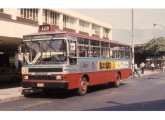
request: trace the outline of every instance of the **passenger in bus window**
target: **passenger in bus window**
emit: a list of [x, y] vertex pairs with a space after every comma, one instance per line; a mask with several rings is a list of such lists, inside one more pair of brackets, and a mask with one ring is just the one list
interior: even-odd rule
[[85, 57], [85, 51], [83, 51], [81, 50], [79, 54], [80, 57]]

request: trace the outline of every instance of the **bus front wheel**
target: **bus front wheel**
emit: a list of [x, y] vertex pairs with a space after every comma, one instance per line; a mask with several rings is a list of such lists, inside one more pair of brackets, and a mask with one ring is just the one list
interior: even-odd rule
[[78, 90], [78, 95], [82, 96], [86, 94], [87, 90], [87, 79], [84, 77], [80, 80], [80, 84]]

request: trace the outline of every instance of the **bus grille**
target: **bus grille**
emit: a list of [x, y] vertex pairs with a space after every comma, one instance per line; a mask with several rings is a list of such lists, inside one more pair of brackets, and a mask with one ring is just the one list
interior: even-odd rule
[[29, 75], [28, 78], [30, 80], [56, 80], [56, 75]]
[[29, 72], [63, 72], [63, 69], [61, 68], [29, 68]]

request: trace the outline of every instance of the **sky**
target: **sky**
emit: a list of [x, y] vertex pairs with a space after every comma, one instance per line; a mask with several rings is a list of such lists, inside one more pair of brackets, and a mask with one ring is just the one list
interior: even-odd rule
[[[118, 9], [112, 8], [114, 9], [107, 8], [109, 9], [101, 8], [97, 9], [95, 8], [89, 9], [89, 8], [84, 9], [80, 8], [82, 9], [69, 9], [74, 11], [94, 18], [101, 21], [108, 23], [112, 25], [112, 32], [113, 40], [116, 40], [122, 42], [128, 43], [131, 41], [132, 31], [131, 33], [132, 27], [132, 9], [126, 8], [123, 9], [119, 8]], [[165, 26], [165, 13], [165, 9], [156, 8], [152, 9], [150, 8], [142, 9], [134, 8], [133, 11], [133, 17], [134, 33], [134, 37], [135, 43], [144, 43], [152, 39], [153, 38], [161, 37], [165, 37], [165, 27], [164, 28], [161, 26]], [[153, 25], [154, 23], [159, 24], [161, 24], [156, 26]]]
[[[111, 24], [113, 27], [113, 29], [132, 29], [132, 9], [124, 8], [126, 9], [109, 9], [102, 8], [98, 9], [94, 8], [92, 9], [70, 9], [72, 10], [83, 14], [105, 22]], [[159, 8], [155, 9], [151, 9], [147, 8], [149, 9], [133, 9], [134, 17], [134, 28], [137, 29], [154, 29], [153, 25], [154, 23], [158, 23], [163, 25], [164, 24], [165, 26], [165, 9], [161, 9]]]

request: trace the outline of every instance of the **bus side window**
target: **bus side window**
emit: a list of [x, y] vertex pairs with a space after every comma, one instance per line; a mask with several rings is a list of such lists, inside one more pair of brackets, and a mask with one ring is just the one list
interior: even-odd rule
[[125, 58], [128, 58], [126, 59], [130, 58], [130, 48], [131, 47], [127, 46], [125, 48]]
[[78, 47], [79, 53], [79, 57], [89, 57], [89, 47], [87, 46], [80, 46]]
[[69, 58], [69, 64], [72, 65], [76, 65], [77, 63], [77, 58]]
[[112, 56], [110, 57], [114, 58], [118, 58], [117, 53], [118, 55], [118, 49], [117, 44], [113, 43], [110, 44], [111, 54]]
[[89, 39], [85, 38], [78, 37], [77, 41], [78, 39], [78, 51], [79, 57], [89, 57]]

